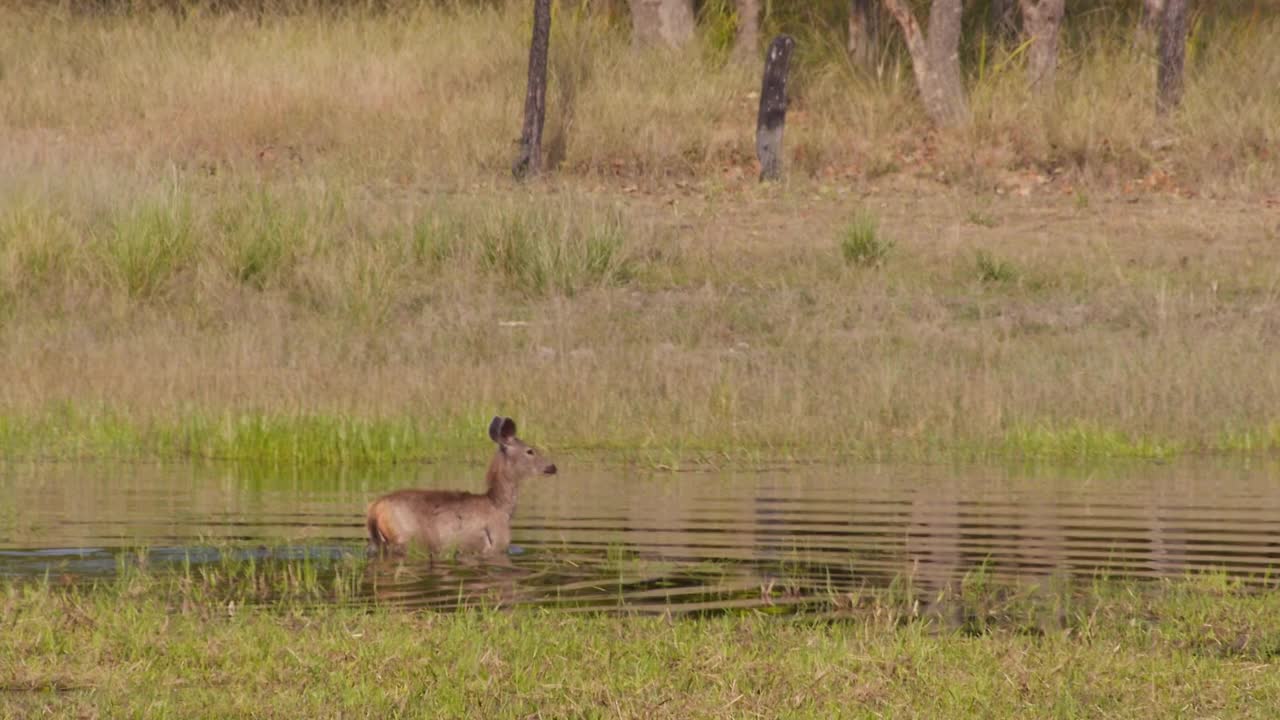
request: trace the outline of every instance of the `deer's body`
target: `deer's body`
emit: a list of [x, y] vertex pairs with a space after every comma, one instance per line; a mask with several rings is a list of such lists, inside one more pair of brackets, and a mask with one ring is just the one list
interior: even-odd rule
[[509, 418], [494, 417], [489, 434], [498, 447], [486, 473], [487, 491], [483, 494], [442, 490], [399, 490], [380, 497], [368, 506], [366, 519], [371, 551], [402, 553], [411, 545], [421, 546], [434, 556], [452, 552], [485, 556], [505, 553], [510, 543], [510, 523], [514, 512], [520, 482], [536, 474], [556, 474], [556, 467], [535, 450], [515, 437], [515, 423]]

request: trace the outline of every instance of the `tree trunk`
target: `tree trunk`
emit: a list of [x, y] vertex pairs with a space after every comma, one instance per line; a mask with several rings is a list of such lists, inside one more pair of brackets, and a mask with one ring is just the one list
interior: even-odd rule
[[1029, 84], [1035, 94], [1042, 95], [1050, 93], [1053, 88], [1058, 58], [1059, 37], [1064, 11], [1064, 0], [1019, 0], [1021, 7], [1025, 31], [1030, 42], [1027, 67]]
[[991, 0], [989, 8], [991, 25], [997, 38], [1006, 39], [1016, 37], [1018, 31], [1017, 4], [1018, 0]]
[[672, 47], [680, 47], [692, 40], [695, 24], [691, 0], [630, 0], [633, 26], [633, 44], [640, 46], [647, 46], [662, 44]]
[[783, 133], [788, 102], [786, 87], [790, 58], [796, 42], [786, 34], [775, 37], [766, 56], [757, 122], [757, 153], [761, 166], [761, 181], [779, 179], [782, 169], [782, 149]]
[[545, 102], [551, 13], [550, 0], [534, 0], [533, 28], [529, 58], [526, 99], [519, 155], [513, 165], [513, 175], [518, 179], [538, 175], [541, 170], [541, 145], [545, 116]]
[[925, 36], [906, 0], [884, 0], [886, 6], [901, 27], [911, 57], [913, 69], [927, 114], [936, 125], [946, 127], [966, 124], [968, 120], [968, 108], [959, 65], [959, 43], [963, 5], [961, 0], [932, 0], [929, 17], [928, 36]]
[[750, 58], [755, 57], [758, 50], [759, 42], [760, 0], [737, 0], [737, 26], [734, 47], [734, 54], [740, 58]]
[[848, 21], [848, 53], [854, 63], [865, 68], [871, 66], [875, 57], [875, 50], [878, 39], [878, 16], [872, 6], [872, 0], [850, 0], [850, 11]]
[[1158, 113], [1166, 114], [1178, 106], [1182, 97], [1185, 50], [1187, 33], [1187, 0], [1167, 0], [1162, 14], [1158, 46], [1159, 55], [1157, 109]]

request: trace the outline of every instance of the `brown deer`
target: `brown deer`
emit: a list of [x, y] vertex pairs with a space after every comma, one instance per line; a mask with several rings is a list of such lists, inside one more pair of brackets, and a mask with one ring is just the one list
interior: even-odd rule
[[487, 493], [481, 494], [457, 491], [404, 489], [382, 496], [369, 505], [367, 515], [370, 553], [386, 553], [403, 554], [410, 544], [423, 546], [434, 557], [451, 552], [489, 556], [505, 553], [510, 543], [510, 524], [515, 508], [519, 483], [533, 475], [555, 475], [558, 469], [540, 453], [516, 437], [516, 424], [510, 417], [494, 417], [489, 427], [489, 436], [498, 446], [486, 473]]

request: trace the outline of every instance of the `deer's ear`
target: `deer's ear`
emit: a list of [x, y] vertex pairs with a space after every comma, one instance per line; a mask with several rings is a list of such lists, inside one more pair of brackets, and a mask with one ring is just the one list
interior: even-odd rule
[[496, 415], [492, 420], [489, 427], [489, 436], [493, 442], [500, 444], [503, 442], [500, 433], [503, 428], [504, 422], [504, 418]]
[[510, 418], [508, 417], [503, 419], [499, 433], [503, 445], [516, 437], [516, 423]]

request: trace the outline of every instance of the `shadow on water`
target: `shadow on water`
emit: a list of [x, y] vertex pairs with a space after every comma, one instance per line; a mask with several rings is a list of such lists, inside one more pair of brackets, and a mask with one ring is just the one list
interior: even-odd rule
[[0, 466], [0, 574], [79, 582], [112, 577], [127, 566], [190, 568], [225, 566], [228, 561], [307, 566], [322, 574], [358, 568], [359, 587], [350, 599], [406, 607], [531, 606], [637, 612], [719, 612], [742, 607], [789, 614], [837, 607], [864, 592], [886, 591], [907, 580], [915, 597], [934, 598], [974, 574], [1016, 584], [1108, 576], [1123, 579], [1172, 577], [1209, 569], [1268, 586], [1280, 555], [1280, 488], [1273, 463], [1201, 461], [1166, 464], [1133, 463], [1085, 468], [875, 465], [837, 466], [738, 474], [650, 474], [590, 469], [532, 481], [523, 490], [513, 532], [517, 546], [499, 563], [427, 563], [421, 559], [364, 562], [362, 510], [370, 499], [395, 486], [464, 487], [477, 483], [476, 472], [450, 467], [326, 473], [202, 465], [33, 464]]

